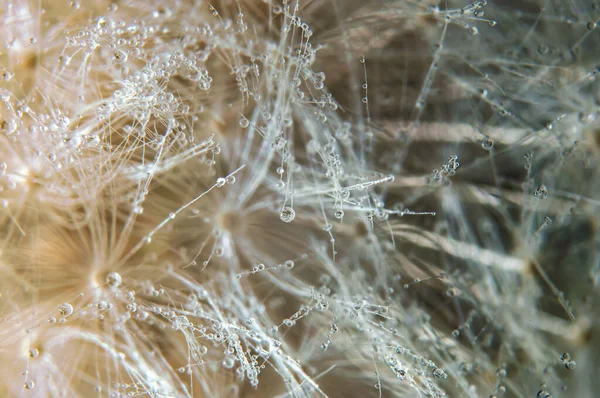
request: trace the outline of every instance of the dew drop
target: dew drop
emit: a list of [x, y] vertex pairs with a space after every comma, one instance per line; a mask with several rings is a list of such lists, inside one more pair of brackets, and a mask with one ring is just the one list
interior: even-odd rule
[[293, 208], [289, 206], [285, 206], [282, 210], [280, 214], [280, 218], [283, 222], [287, 223], [291, 223], [295, 218], [296, 214], [294, 209]]
[[65, 317], [70, 316], [73, 312], [73, 306], [69, 303], [64, 303], [58, 307], [58, 310], [61, 315]]
[[235, 363], [234, 358], [230, 356], [227, 356], [222, 362], [222, 366], [227, 369], [232, 369]]
[[113, 61], [118, 64], [121, 64], [127, 61], [128, 55], [127, 57], [127, 53], [121, 50], [116, 50], [113, 54]]
[[540, 199], [545, 199], [548, 195], [548, 191], [546, 186], [545, 185], [541, 185], [535, 190], [534, 195], [534, 196]]
[[537, 394], [537, 398], [552, 398], [551, 394], [547, 391], [543, 389], [541, 390], [539, 390]]
[[113, 287], [117, 287], [121, 285], [122, 279], [121, 275], [116, 272], [112, 272], [108, 274], [106, 278], [106, 282], [109, 286]]
[[546, 44], [540, 44], [538, 48], [538, 53], [541, 55], [546, 55], [548, 54], [550, 49], [548, 45]]
[[259, 346], [260, 350], [263, 355], [269, 355], [271, 352], [272, 348], [271, 341], [268, 339], [264, 339], [260, 341]]
[[484, 150], [489, 151], [493, 148], [493, 140], [489, 139], [490, 138], [486, 138], [482, 141], [481, 145]]
[[574, 370], [576, 367], [576, 362], [572, 360], [569, 361], [564, 364], [564, 365], [567, 370]]
[[443, 370], [444, 369], [438, 368], [436, 367], [433, 371], [432, 373], [434, 377], [439, 378], [446, 379], [447, 377], [447, 376]]

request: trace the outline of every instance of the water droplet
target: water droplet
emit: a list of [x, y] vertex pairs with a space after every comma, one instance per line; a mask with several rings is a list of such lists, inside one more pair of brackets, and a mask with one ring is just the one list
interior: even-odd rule
[[249, 121], [246, 117], [242, 117], [241, 119], [240, 117], [239, 123], [240, 127], [245, 128], [247, 128], [249, 125]]
[[262, 355], [269, 355], [271, 352], [272, 348], [271, 341], [268, 339], [264, 339], [260, 341], [259, 345], [259, 349]]
[[295, 218], [296, 214], [294, 209], [293, 208], [289, 206], [285, 206], [282, 210], [280, 214], [280, 218], [283, 222], [287, 223], [291, 223]]
[[492, 149], [493, 147], [493, 140], [489, 139], [491, 138], [486, 138], [482, 141], [481, 145], [484, 150], [488, 151]]
[[36, 348], [31, 348], [29, 351], [29, 356], [32, 358], [37, 358], [39, 355], [39, 350]]
[[73, 306], [69, 303], [64, 303], [58, 307], [58, 310], [61, 315], [65, 317], [70, 316], [73, 312]]
[[286, 260], [284, 263], [285, 267], [288, 269], [293, 269], [295, 265], [294, 261], [290, 260]]
[[127, 57], [127, 53], [121, 50], [115, 50], [115, 52], [113, 54], [113, 61], [118, 64], [121, 64], [127, 61], [128, 55]]
[[234, 367], [235, 361], [233, 357], [231, 356], [227, 356], [222, 362], [222, 366], [227, 369], [230, 369]]
[[276, 137], [271, 145], [273, 149], [279, 150], [283, 148], [284, 148], [287, 142], [284, 138], [280, 137]]
[[221, 177], [216, 180], [216, 185], [217, 187], [221, 187], [225, 185], [226, 183], [226, 179]]
[[113, 287], [117, 287], [121, 285], [122, 279], [121, 275], [116, 272], [112, 272], [108, 274], [106, 278], [106, 282], [109, 286]]
[[537, 394], [537, 398], [552, 398], [551, 394], [547, 391], [543, 389], [541, 390], [539, 390]]
[[436, 367], [433, 371], [432, 373], [434, 377], [438, 378], [447, 379], [447, 376], [443, 370], [444, 369], [438, 368]]
[[546, 186], [544, 185], [540, 185], [534, 192], [534, 196], [540, 199], [545, 199], [548, 195], [548, 191]]
[[30, 380], [26, 380], [24, 384], [24, 388], [28, 390], [32, 390], [35, 386], [35, 385], [34, 381]]
[[567, 370], [574, 370], [576, 367], [576, 362], [572, 360], [569, 361], [564, 364], [564, 365]]

